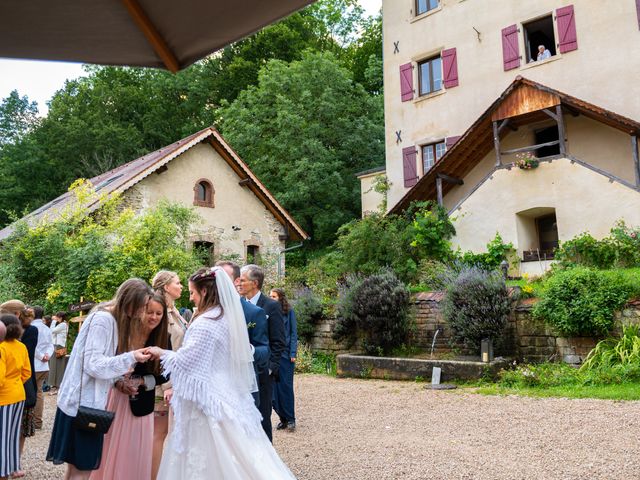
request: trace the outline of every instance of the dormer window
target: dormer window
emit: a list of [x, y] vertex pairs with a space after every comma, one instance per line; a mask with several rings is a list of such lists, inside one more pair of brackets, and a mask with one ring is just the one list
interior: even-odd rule
[[201, 179], [196, 182], [194, 189], [194, 205], [198, 206], [214, 208], [214, 191], [212, 183], [206, 179]]

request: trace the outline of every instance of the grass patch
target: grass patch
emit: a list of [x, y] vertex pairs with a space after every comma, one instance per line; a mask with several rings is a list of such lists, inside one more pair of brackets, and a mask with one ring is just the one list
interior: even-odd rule
[[515, 395], [544, 398], [553, 397], [580, 398], [606, 399], [609, 400], [640, 400], [640, 383], [623, 383], [625, 384], [605, 385], [570, 385], [547, 387], [507, 387], [496, 384], [490, 385], [486, 384], [474, 388], [475, 393], [486, 395]]

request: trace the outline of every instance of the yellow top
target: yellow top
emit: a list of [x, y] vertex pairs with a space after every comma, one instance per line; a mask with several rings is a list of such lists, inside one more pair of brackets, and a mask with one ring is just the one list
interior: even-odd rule
[[24, 344], [16, 340], [0, 341], [0, 406], [7, 405], [24, 401], [26, 397], [25, 395], [24, 384], [31, 376], [31, 367], [27, 350]]

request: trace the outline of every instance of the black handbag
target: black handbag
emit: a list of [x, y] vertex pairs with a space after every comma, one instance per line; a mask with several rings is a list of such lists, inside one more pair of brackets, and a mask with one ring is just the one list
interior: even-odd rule
[[[73, 421], [73, 425], [76, 429], [101, 434], [106, 434], [109, 430], [115, 416], [115, 412], [99, 409], [80, 405], [76, 416]], [[85, 352], [83, 351], [81, 370], [81, 377], [80, 394], [79, 398], [81, 399], [82, 385], [82, 378], [84, 374], [84, 366]], [[86, 329], [90, 328], [90, 323], [88, 318]], [[89, 336], [89, 332], [87, 329], [87, 340]]]
[[35, 379], [33, 376], [24, 383], [25, 397], [25, 401], [24, 408], [31, 408], [35, 406], [37, 402], [37, 398], [36, 385]]

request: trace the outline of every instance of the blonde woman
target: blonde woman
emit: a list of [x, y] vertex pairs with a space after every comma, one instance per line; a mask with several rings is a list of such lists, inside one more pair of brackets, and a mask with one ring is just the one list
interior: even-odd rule
[[[173, 351], [177, 351], [182, 345], [188, 323], [180, 314], [175, 305], [175, 301], [180, 298], [183, 288], [179, 277], [176, 272], [162, 270], [155, 275], [152, 281], [152, 289], [164, 296], [168, 315], [168, 328], [170, 347]], [[161, 459], [165, 439], [169, 429], [169, 404], [173, 391], [170, 381], [156, 388], [156, 402], [154, 414], [154, 434], [153, 447], [152, 478], [156, 478]]]

